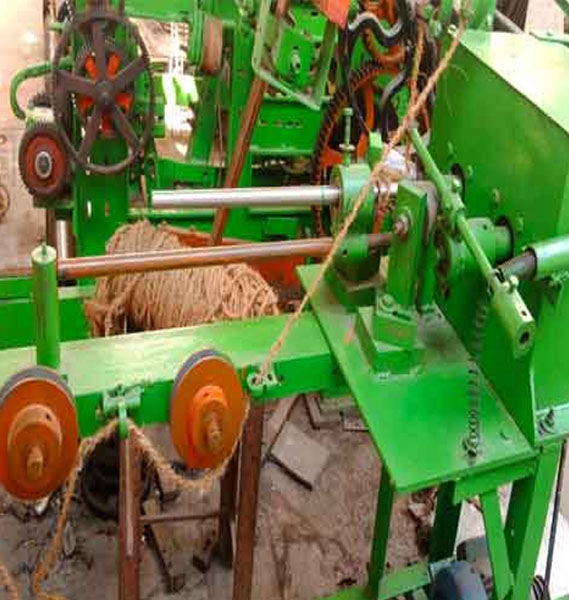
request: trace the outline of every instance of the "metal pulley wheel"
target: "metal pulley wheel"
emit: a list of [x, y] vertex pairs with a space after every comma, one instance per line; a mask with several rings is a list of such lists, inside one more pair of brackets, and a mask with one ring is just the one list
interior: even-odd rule
[[42, 367], [33, 367], [24, 370], [10, 378], [0, 391], [0, 482], [11, 495], [23, 500], [35, 500], [46, 496], [62, 484], [75, 464], [78, 448], [79, 435], [76, 411], [71, 392], [64, 381], [55, 371]]
[[67, 181], [69, 170], [67, 155], [61, 137], [53, 124], [43, 123], [37, 123], [28, 128], [25, 132], [19, 147], [19, 167], [21, 178], [29, 192], [34, 196], [43, 199], [56, 199], [62, 194]]
[[[154, 124], [154, 88], [148, 52], [136, 26], [127, 18], [109, 10], [97, 9], [75, 17], [68, 25], [60, 39], [54, 55], [52, 71], [53, 106], [55, 121], [65, 147], [72, 160], [87, 171], [102, 175], [111, 175], [121, 172], [143, 154]], [[96, 142], [100, 137], [108, 134], [110, 128], [125, 140], [128, 156], [114, 163], [109, 157], [101, 162], [94, 154]], [[83, 63], [71, 73], [60, 65], [73, 37], [83, 41], [83, 47], [88, 49]], [[127, 39], [133, 40], [138, 55], [122, 62], [118, 52], [114, 52], [109, 41], [117, 28], [124, 30]], [[70, 135], [65, 126], [64, 117], [70, 98], [84, 119], [77, 138]], [[130, 112], [133, 90], [140, 84], [144, 89], [149, 102], [149, 109], [143, 117]], [[121, 54], [131, 56], [125, 49]]]
[[224, 356], [213, 350], [206, 350], [194, 354], [184, 363], [173, 384], [170, 400], [170, 426], [173, 443], [180, 457], [189, 467], [203, 469], [216, 467], [223, 463], [231, 454], [239, 436], [245, 415], [245, 401], [240, 379], [232, 364]]

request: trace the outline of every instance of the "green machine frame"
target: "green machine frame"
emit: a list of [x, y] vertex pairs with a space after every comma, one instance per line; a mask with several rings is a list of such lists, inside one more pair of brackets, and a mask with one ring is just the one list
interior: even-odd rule
[[[549, 44], [528, 36], [466, 31], [451, 66], [439, 84], [429, 150], [415, 130], [410, 134], [428, 181], [400, 182], [386, 281], [377, 281], [378, 254], [365, 243], [372, 224], [374, 195], [370, 193], [335, 262], [311, 300], [310, 310], [302, 314], [264, 380], [257, 373], [287, 316], [60, 343], [57, 311], [66, 301], [57, 289], [55, 259], [46, 248], [33, 256], [38, 332], [36, 347], [6, 349], [0, 353], [0, 382], [37, 361], [63, 373], [74, 396], [81, 435], [88, 437], [104, 425], [103, 398], [115, 397], [117, 405], [129, 395], [129, 416], [140, 425], [168, 421], [168, 397], [177, 371], [191, 353], [213, 347], [231, 360], [256, 406], [289, 395], [323, 389], [342, 374], [366, 423], [383, 464], [367, 586], [340, 591], [329, 598], [383, 600], [411, 592], [420, 597], [452, 561], [462, 501], [479, 496], [492, 571], [494, 600], [528, 600], [562, 444], [569, 435], [569, 358], [558, 346], [568, 338], [569, 200], [569, 114], [566, 107], [569, 83], [559, 73], [569, 73], [569, 51], [560, 44]], [[437, 507], [428, 562], [394, 572], [385, 572], [387, 544], [394, 495], [409, 493], [438, 485]], [[342, 190], [339, 219], [347, 214], [371, 170], [365, 163], [340, 166], [333, 177]], [[513, 484], [507, 519], [501, 520], [498, 487]], [[304, 287], [309, 289], [320, 267], [316, 264], [298, 269]], [[477, 305], [486, 308], [485, 319], [477, 321]], [[480, 112], [492, 97], [492, 111]]]

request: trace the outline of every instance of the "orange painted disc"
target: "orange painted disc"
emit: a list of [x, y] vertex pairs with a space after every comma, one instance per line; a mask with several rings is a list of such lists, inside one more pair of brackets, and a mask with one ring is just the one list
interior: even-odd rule
[[33, 367], [22, 371], [9, 379], [0, 391], [0, 482], [11, 495], [23, 500], [34, 500], [44, 497], [59, 487], [65, 480], [76, 461], [79, 437], [76, 410], [71, 393], [65, 382], [55, 371], [42, 367]]
[[213, 350], [206, 350], [194, 354], [184, 363], [173, 384], [170, 400], [170, 425], [173, 444], [183, 461], [191, 468], [213, 468], [220, 465], [230, 456], [239, 435], [245, 414], [245, 401], [240, 379], [232, 364], [227, 358]]

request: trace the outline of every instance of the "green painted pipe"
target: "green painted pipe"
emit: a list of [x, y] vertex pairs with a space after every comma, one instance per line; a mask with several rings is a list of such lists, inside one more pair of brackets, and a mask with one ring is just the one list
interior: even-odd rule
[[[12, 79], [10, 86], [10, 103], [13, 114], [20, 120], [26, 119], [26, 113], [19, 105], [17, 97], [19, 87], [26, 80], [47, 75], [51, 72], [52, 67], [52, 63], [48, 61], [30, 66], [18, 72]], [[67, 69], [71, 69], [72, 61], [70, 57], [65, 57], [60, 63], [60, 68]]]
[[51, 247], [44, 244], [34, 249], [32, 253], [32, 289], [35, 313], [36, 351], [36, 361], [38, 365], [57, 369], [60, 364], [60, 333], [56, 251]]

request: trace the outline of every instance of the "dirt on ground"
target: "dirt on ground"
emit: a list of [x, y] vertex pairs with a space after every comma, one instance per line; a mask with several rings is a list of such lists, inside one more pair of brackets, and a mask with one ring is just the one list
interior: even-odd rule
[[[278, 465], [269, 460], [262, 469], [255, 552], [254, 600], [306, 600], [335, 592], [343, 587], [365, 582], [372, 535], [381, 466], [368, 433], [343, 431], [341, 423], [328, 430], [314, 430], [309, 422], [303, 402], [297, 402], [290, 420], [330, 452], [328, 461], [312, 491], [296, 481]], [[72, 508], [63, 551], [45, 586], [47, 590], [59, 593], [69, 600], [108, 598], [116, 595], [117, 576], [116, 523], [95, 517], [77, 494]], [[44, 516], [38, 516], [33, 509], [9, 498], [1, 491], [0, 504], [0, 555], [12, 574], [23, 599], [30, 597], [30, 577], [53, 532], [61, 500], [60, 495], [54, 496]], [[232, 573], [215, 562], [205, 576], [192, 565], [193, 553], [212, 528], [210, 523], [177, 524], [171, 531], [180, 553], [176, 560], [186, 575], [186, 586], [175, 596], [197, 600], [231, 599]], [[415, 542], [415, 522], [408, 512], [408, 498], [398, 498], [393, 512], [388, 553], [388, 568], [402, 567], [421, 558]], [[156, 557], [145, 537], [142, 544], [141, 579], [141, 599], [157, 599], [168, 597]], [[216, 506], [218, 492], [210, 493], [185, 493], [168, 506], [168, 510], [202, 512]]]

